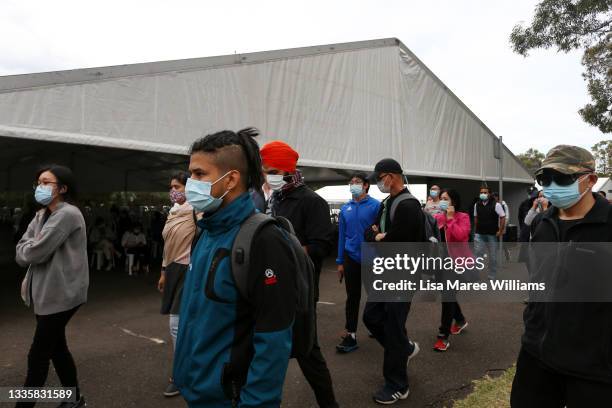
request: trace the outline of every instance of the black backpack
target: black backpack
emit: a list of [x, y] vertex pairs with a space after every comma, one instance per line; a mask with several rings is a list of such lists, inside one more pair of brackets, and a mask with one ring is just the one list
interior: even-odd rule
[[[424, 241], [429, 242], [436, 243], [441, 241], [441, 237], [437, 222], [433, 216], [425, 211], [421, 210], [424, 216], [424, 228], [425, 234]], [[391, 206], [390, 210], [390, 220], [393, 221], [394, 215], [396, 210], [399, 203], [405, 200], [415, 200], [420, 208], [421, 204], [411, 193], [407, 192], [399, 195], [394, 201]]]
[[[232, 246], [231, 257], [231, 270], [239, 295], [248, 302], [248, 277], [250, 270], [252, 243], [261, 229], [270, 224], [274, 225], [282, 230], [288, 241], [293, 254], [295, 266], [296, 296], [296, 308], [292, 334], [292, 345], [291, 358], [307, 356], [314, 346], [315, 338], [315, 309], [314, 286], [314, 264], [303, 248], [295, 233], [290, 221], [282, 217], [272, 217], [258, 212], [253, 214], [243, 222]], [[202, 232], [198, 227], [192, 245], [192, 252]]]

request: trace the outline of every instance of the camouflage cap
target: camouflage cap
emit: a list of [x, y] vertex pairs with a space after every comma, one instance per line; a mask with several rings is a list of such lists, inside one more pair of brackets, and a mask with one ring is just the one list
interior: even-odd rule
[[585, 149], [577, 146], [565, 145], [558, 145], [550, 150], [543, 161], [541, 167], [536, 171], [536, 175], [540, 174], [546, 169], [554, 170], [564, 174], [573, 174], [588, 171], [595, 172], [595, 160], [592, 154]]

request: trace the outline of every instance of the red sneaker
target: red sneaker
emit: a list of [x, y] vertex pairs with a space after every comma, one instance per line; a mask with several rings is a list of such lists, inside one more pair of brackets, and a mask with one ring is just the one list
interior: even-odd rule
[[439, 352], [443, 352], [447, 350], [450, 345], [448, 339], [438, 338], [436, 342], [433, 347], [434, 350]]
[[466, 322], [464, 322], [460, 324], [453, 323], [451, 327], [450, 331], [452, 335], [457, 335], [461, 333], [468, 325], [468, 323]]

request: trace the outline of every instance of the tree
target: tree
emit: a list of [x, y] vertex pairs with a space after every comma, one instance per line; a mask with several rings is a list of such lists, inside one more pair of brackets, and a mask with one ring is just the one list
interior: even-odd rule
[[585, 122], [597, 127], [604, 133], [612, 133], [612, 0], [543, 0], [536, 6], [533, 20], [528, 28], [518, 24], [513, 28], [510, 39], [514, 51], [526, 57], [531, 49], [556, 47], [558, 51], [567, 52], [574, 49], [584, 49], [582, 63], [585, 68], [583, 76], [587, 83], [587, 89], [592, 101], [578, 111]]
[[517, 155], [517, 157], [523, 164], [527, 169], [532, 176], [534, 175], [536, 170], [541, 167], [543, 159], [546, 158], [544, 154], [536, 149], [530, 148], [524, 153]]
[[612, 177], [612, 140], [604, 140], [594, 145], [591, 149], [596, 161], [596, 168], [597, 172], [600, 177]]

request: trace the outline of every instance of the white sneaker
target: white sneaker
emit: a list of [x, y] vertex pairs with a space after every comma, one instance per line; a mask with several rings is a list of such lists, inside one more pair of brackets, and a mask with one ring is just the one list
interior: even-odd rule
[[418, 342], [416, 342], [410, 341], [410, 345], [411, 343], [414, 347], [414, 348], [413, 352], [408, 356], [408, 362], [413, 358], [420, 352], [420, 348]]

